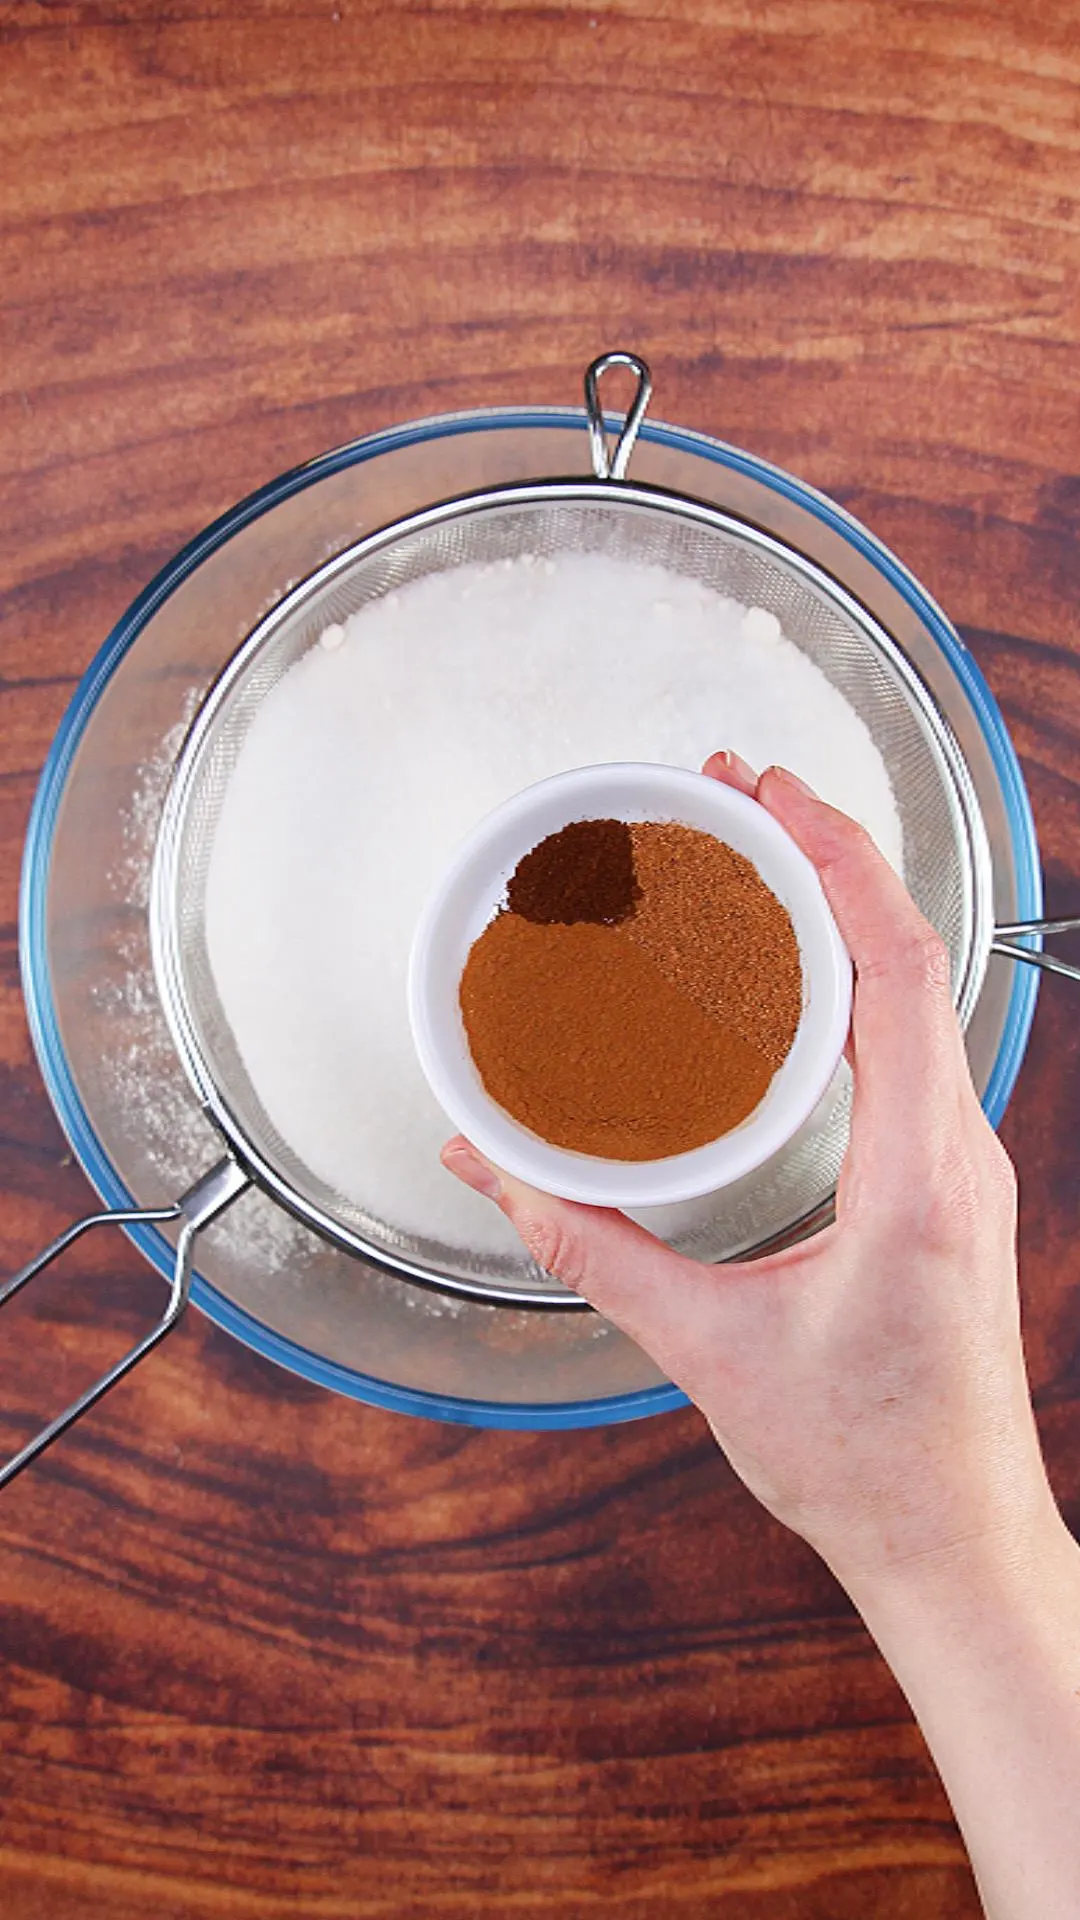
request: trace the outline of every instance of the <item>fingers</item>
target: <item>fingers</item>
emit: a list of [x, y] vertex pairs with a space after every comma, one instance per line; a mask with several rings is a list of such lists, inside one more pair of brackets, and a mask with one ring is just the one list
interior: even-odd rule
[[[861, 827], [812, 793], [796, 776], [774, 766], [756, 780], [755, 794], [814, 863], [856, 971], [853, 1030], [857, 1077], [857, 1101], [861, 1115], [895, 1129], [894, 1148], [926, 1134], [927, 1114], [941, 1110], [943, 1092], [950, 1081], [970, 1091], [966, 1059], [952, 1001], [948, 953], [942, 941], [918, 910], [900, 879]], [[729, 778], [729, 757], [713, 756], [703, 769], [713, 777]], [[737, 783], [746, 790], [742, 762]]]
[[949, 957], [945, 944], [916, 907], [902, 881], [860, 826], [823, 802], [790, 774], [772, 767], [759, 780], [758, 797], [813, 862], [856, 970], [854, 1029], [856, 1050], [864, 1077], [889, 1080], [905, 1065], [904, 1078], [942, 1048], [954, 1058], [960, 1049], [958, 1025], [952, 1004]]
[[540, 1192], [494, 1168], [460, 1135], [446, 1143], [441, 1156], [444, 1166], [468, 1186], [494, 1200], [519, 1234], [536, 1263], [582, 1296], [641, 1345], [674, 1380], [691, 1390], [685, 1376], [689, 1349], [707, 1345], [723, 1308], [723, 1285], [715, 1271], [680, 1256], [619, 1212], [576, 1204]]

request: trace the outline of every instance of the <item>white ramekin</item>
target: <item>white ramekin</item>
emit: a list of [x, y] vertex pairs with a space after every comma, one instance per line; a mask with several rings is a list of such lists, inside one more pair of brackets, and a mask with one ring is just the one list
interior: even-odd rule
[[[788, 1141], [813, 1110], [836, 1069], [848, 1032], [852, 991], [852, 967], [814, 868], [782, 827], [755, 799], [703, 775], [657, 764], [611, 763], [567, 772], [528, 787], [486, 817], [458, 848], [420, 920], [413, 940], [408, 977], [409, 1013], [417, 1054], [432, 1091], [451, 1121], [488, 1158], [517, 1178], [556, 1195], [597, 1205], [637, 1209], [688, 1200], [722, 1188], [758, 1168]], [[471, 1057], [459, 1006], [459, 983], [470, 948], [505, 901], [506, 885], [520, 859], [540, 841], [573, 821], [598, 818], [679, 823], [712, 834], [749, 859], [790, 914], [800, 949], [804, 986], [804, 1007], [792, 1047], [758, 1106], [740, 1125], [711, 1144], [647, 1163], [612, 1161], [553, 1146], [519, 1124], [486, 1093]]]

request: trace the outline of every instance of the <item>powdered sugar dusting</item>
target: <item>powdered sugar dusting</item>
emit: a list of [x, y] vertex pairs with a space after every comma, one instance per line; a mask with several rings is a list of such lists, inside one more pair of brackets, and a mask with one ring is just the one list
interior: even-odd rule
[[[162, 808], [175, 762], [200, 702], [202, 689], [193, 686], [186, 694], [180, 718], [164, 735], [154, 754], [139, 766], [121, 821], [122, 857], [113, 863], [107, 878], [118, 903], [138, 911], [119, 917], [114, 944], [121, 966], [90, 987], [95, 1004], [108, 1013], [112, 1044], [101, 1069], [113, 1107], [137, 1125], [142, 1157], [149, 1171], [160, 1178], [160, 1199], [173, 1200], [223, 1155], [223, 1138], [203, 1112], [183, 1072], [161, 1008], [149, 950], [146, 920], [154, 849]], [[294, 1264], [310, 1245], [312, 1236], [304, 1226], [261, 1193], [231, 1208], [213, 1230], [227, 1256], [252, 1260], [269, 1272], [280, 1272]]]

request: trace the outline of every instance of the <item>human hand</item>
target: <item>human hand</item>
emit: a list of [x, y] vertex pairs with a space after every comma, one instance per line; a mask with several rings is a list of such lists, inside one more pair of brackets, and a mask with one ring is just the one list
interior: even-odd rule
[[855, 1086], [852, 1134], [838, 1189], [835, 1223], [808, 1241], [756, 1261], [705, 1267], [678, 1255], [623, 1215], [546, 1196], [493, 1169], [459, 1136], [443, 1150], [446, 1167], [499, 1205], [536, 1259], [635, 1339], [700, 1407], [736, 1472], [771, 1512], [813, 1544], [853, 1592], [906, 1563], [946, 1558], [974, 1542], [1025, 1537], [1052, 1509], [1030, 1407], [1020, 1336], [1014, 1249], [1015, 1195], [1011, 1164], [978, 1106], [951, 997], [947, 952], [865, 832], [779, 769], [757, 777], [732, 755], [714, 755], [704, 771], [756, 796], [813, 860], [856, 969], [852, 1046]]

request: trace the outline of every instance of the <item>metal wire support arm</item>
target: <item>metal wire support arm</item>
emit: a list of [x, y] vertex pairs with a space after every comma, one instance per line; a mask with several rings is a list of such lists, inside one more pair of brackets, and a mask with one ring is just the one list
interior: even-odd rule
[[1021, 937], [1035, 935], [1050, 935], [1080, 929], [1080, 916], [1015, 923], [996, 927], [990, 952], [1017, 960], [1080, 983], [1080, 965], [1062, 960], [1040, 948], [1032, 948], [1017, 943]]
[[249, 1178], [237, 1162], [228, 1157], [216, 1165], [174, 1204], [157, 1208], [104, 1211], [92, 1214], [71, 1226], [0, 1288], [0, 1308], [68, 1248], [92, 1228], [108, 1225], [161, 1224], [182, 1219], [183, 1224], [178, 1239], [168, 1301], [157, 1324], [92, 1385], [0, 1468], [0, 1490], [7, 1485], [163, 1339], [181, 1317], [190, 1296], [195, 1242], [199, 1232], [250, 1185]]

